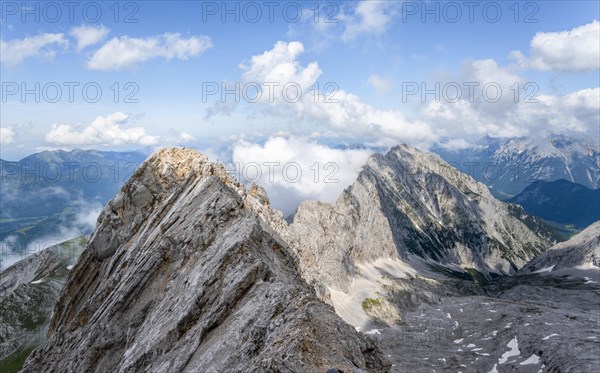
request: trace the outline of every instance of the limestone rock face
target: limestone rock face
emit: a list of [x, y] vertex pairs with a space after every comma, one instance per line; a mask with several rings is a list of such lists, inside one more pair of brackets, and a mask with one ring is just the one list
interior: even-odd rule
[[567, 241], [558, 244], [552, 247], [541, 255], [535, 258], [525, 265], [518, 273], [522, 274], [535, 272], [542, 273], [553, 272], [562, 270], [577, 269], [581, 270], [596, 271], [596, 278], [600, 269], [600, 221], [594, 223]]
[[229, 177], [222, 166], [210, 163], [201, 154], [189, 149], [161, 150], [146, 161], [102, 212], [88, 246], [73, 269], [57, 303], [46, 343], [34, 351], [25, 364], [24, 372], [322, 372], [332, 367], [348, 372], [385, 372], [390, 366], [372, 339], [357, 332], [337, 315], [332, 307], [319, 300], [312, 289], [300, 276], [297, 257], [277, 232], [286, 229], [280, 214], [270, 209], [265, 192], [255, 186], [247, 192], [243, 186]]
[[290, 230], [300, 257], [306, 265], [305, 276], [311, 282], [345, 291], [354, 275], [358, 263], [388, 258], [406, 261], [414, 257], [460, 268], [473, 268], [484, 274], [513, 274], [528, 261], [552, 245], [553, 235], [546, 225], [527, 215], [518, 206], [502, 203], [492, 196], [487, 187], [455, 169], [435, 155], [421, 152], [406, 145], [393, 147], [386, 155], [376, 154], [370, 157], [354, 184], [345, 190], [335, 203], [303, 202], [299, 207]]
[[84, 248], [87, 238], [84, 236], [49, 247], [14, 264], [0, 273], [0, 371], [6, 368], [1, 364], [5, 359], [22, 363], [27, 356], [21, 356], [27, 349], [38, 345], [43, 341], [52, 313], [53, 308], [66, 281], [71, 266]]

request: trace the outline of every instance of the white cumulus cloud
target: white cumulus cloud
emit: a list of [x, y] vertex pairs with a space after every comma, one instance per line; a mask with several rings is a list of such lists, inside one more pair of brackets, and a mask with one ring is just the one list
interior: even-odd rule
[[52, 60], [59, 50], [65, 50], [68, 46], [68, 41], [62, 33], [44, 33], [39, 35], [6, 41], [0, 39], [0, 61], [3, 65], [12, 66], [20, 64], [25, 60], [32, 57], [38, 57]]
[[45, 140], [48, 144], [63, 146], [87, 146], [91, 145], [98, 146], [116, 146], [128, 144], [135, 144], [144, 146], [157, 145], [159, 138], [156, 136], [147, 135], [143, 127], [123, 128], [129, 116], [121, 112], [117, 112], [105, 117], [99, 115], [88, 127], [80, 128], [66, 124], [54, 124], [50, 132], [46, 134]]
[[71, 28], [69, 34], [76, 39], [77, 43], [77, 50], [80, 51], [88, 46], [94, 45], [98, 43], [106, 37], [110, 31], [110, 29], [103, 25], [94, 26], [92, 25], [82, 25]]
[[[244, 71], [242, 79], [245, 84], [258, 83], [264, 87], [263, 94], [256, 104], [261, 104], [269, 110], [270, 115], [306, 120], [328, 126], [334, 131], [341, 132], [345, 135], [374, 140], [381, 144], [395, 144], [402, 141], [417, 143], [432, 142], [436, 135], [426, 123], [419, 121], [409, 121], [399, 110], [380, 110], [364, 102], [355, 94], [348, 92], [333, 84], [327, 90], [323, 83], [320, 93], [312, 89], [322, 72], [317, 62], [312, 62], [305, 66], [298, 60], [304, 51], [303, 43], [297, 42], [286, 42], [278, 41], [273, 48], [251, 58], [249, 63], [240, 65]], [[271, 96], [266, 86], [276, 84]], [[295, 86], [285, 91], [284, 87], [291, 84]], [[298, 97], [298, 92], [303, 93]]]
[[298, 138], [290, 138], [274, 137], [266, 141], [264, 145], [241, 141], [234, 144], [232, 156], [238, 178], [243, 180], [255, 182], [265, 188], [274, 207], [283, 211], [286, 216], [293, 212], [300, 202], [306, 199], [333, 202], [345, 188], [354, 182], [362, 166], [372, 152], [365, 149], [335, 149], [310, 141]]
[[12, 127], [0, 127], [0, 144], [4, 144], [7, 145], [13, 143], [15, 138], [16, 134]]
[[356, 38], [361, 35], [370, 34], [378, 35], [384, 32], [389, 26], [393, 19], [398, 13], [398, 7], [401, 3], [394, 1], [362, 0], [357, 4], [353, 14], [340, 16], [341, 20], [345, 23], [345, 29], [342, 35], [342, 39], [348, 41]]
[[538, 32], [531, 41], [530, 45], [531, 49], [529, 58], [520, 51], [515, 51], [511, 52], [512, 57], [517, 61], [517, 65], [523, 68], [528, 68], [540, 70], [548, 70], [560, 72], [581, 72], [597, 70], [600, 68], [600, 22], [596, 21], [564, 31], [556, 32]]
[[199, 55], [212, 46], [210, 38], [206, 36], [192, 36], [188, 38], [183, 37], [178, 33], [166, 33], [161, 35], [145, 38], [134, 38], [127, 36], [112, 39], [107, 42], [94, 53], [87, 63], [88, 68], [96, 70], [120, 70], [125, 68], [132, 67], [142, 62], [157, 58], [186, 60], [191, 57]]
[[[539, 136], [554, 132], [572, 132], [597, 137], [600, 120], [600, 88], [579, 90], [563, 96], [547, 95], [536, 95], [537, 102], [526, 103], [521, 102], [506, 106], [501, 115], [495, 114], [495, 110], [487, 110], [482, 107], [463, 100], [457, 103], [435, 102], [430, 102], [423, 111], [423, 115], [433, 126], [443, 130], [445, 135], [450, 136], [476, 138], [483, 136], [506, 137]], [[464, 145], [455, 142], [452, 147]]]
[[387, 79], [383, 78], [376, 74], [371, 74], [367, 80], [367, 84], [371, 86], [375, 91], [377, 93], [381, 94], [389, 92], [392, 88], [392, 82]]

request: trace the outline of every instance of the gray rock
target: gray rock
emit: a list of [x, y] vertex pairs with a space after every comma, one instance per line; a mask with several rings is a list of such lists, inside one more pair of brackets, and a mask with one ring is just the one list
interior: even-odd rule
[[14, 264], [0, 273], [0, 371], [4, 371], [4, 365], [10, 360], [16, 365], [23, 363], [30, 349], [40, 344], [45, 338], [47, 328], [49, 324], [53, 309], [69, 273], [69, 268], [77, 259], [87, 241], [87, 237], [80, 237], [45, 249]]
[[382, 349], [392, 362], [392, 372], [520, 372], [595, 372], [600, 363], [600, 339], [598, 335], [598, 310], [600, 306], [600, 287], [596, 284], [557, 278], [553, 281], [538, 275], [504, 277], [486, 287], [489, 296], [443, 297], [438, 304], [423, 304], [405, 316], [403, 323], [389, 328], [381, 328], [376, 336]]
[[445, 265], [453, 266], [458, 270], [471, 268], [487, 277], [491, 274], [513, 274], [528, 261], [552, 245], [552, 231], [538, 220], [528, 216], [515, 205], [509, 205], [496, 200], [490, 193], [487, 187], [449, 165], [436, 155], [421, 152], [407, 145], [393, 147], [386, 155], [376, 154], [370, 157], [354, 184], [345, 190], [335, 203], [303, 202], [298, 209], [290, 229], [290, 234], [303, 264], [305, 277], [318, 288], [334, 287], [345, 292], [356, 271], [356, 264], [373, 261], [382, 258], [391, 258], [409, 262], [411, 257], [417, 257]]
[[230, 178], [222, 166], [209, 163], [200, 153], [187, 149], [161, 150], [146, 161], [102, 212], [97, 228], [72, 272], [57, 304], [48, 335], [49, 339], [27, 359], [23, 372], [181, 372], [320, 372], [332, 367], [347, 372], [388, 372], [389, 365], [372, 339], [357, 332], [337, 316], [333, 308], [319, 300], [312, 289], [300, 276], [296, 256], [276, 231], [283, 231], [285, 223], [279, 214], [271, 210], [263, 193], [255, 187], [248, 194], [244, 187]]
[[[189, 149], [163, 150], [148, 159], [103, 211], [89, 245], [73, 270], [57, 304], [46, 343], [34, 351], [26, 363], [24, 372], [52, 371], [189, 372], [299, 372], [460, 371], [536, 372], [540, 371], [591, 371], [598, 363], [597, 310], [600, 305], [600, 289], [594, 281], [516, 272], [526, 263], [552, 245], [553, 237], [549, 228], [517, 207], [494, 199], [484, 185], [450, 167], [438, 157], [401, 145], [387, 154], [371, 156], [357, 180], [334, 204], [303, 202], [289, 226], [278, 211], [273, 210], [263, 189], [254, 185], [249, 190], [228, 176], [224, 168]], [[528, 263], [564, 262], [570, 265], [590, 260], [587, 247], [597, 247], [597, 228]], [[354, 317], [357, 309], [370, 319], [365, 330], [380, 343], [343, 322], [330, 305], [334, 304], [339, 315]], [[568, 249], [570, 244], [587, 249]]]
[[590, 226], [567, 241], [558, 244], [552, 247], [541, 255], [528, 262], [518, 273], [523, 274], [538, 272], [547, 273], [561, 271], [561, 273], [565, 273], [569, 270], [594, 273], [596, 278], [600, 269], [600, 220]]

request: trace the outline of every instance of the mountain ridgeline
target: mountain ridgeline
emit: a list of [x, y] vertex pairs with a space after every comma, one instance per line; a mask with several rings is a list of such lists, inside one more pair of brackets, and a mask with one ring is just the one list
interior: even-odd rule
[[31, 350], [43, 341], [49, 324], [53, 308], [66, 281], [69, 271], [85, 246], [88, 237], [79, 237], [36, 253], [14, 264], [0, 274], [0, 372], [16, 372]]
[[355, 262], [369, 261], [379, 258], [397, 258], [405, 262], [417, 257], [444, 265], [474, 269], [484, 274], [511, 274], [532, 258], [551, 246], [557, 239], [552, 229], [540, 221], [527, 215], [519, 206], [506, 204], [495, 199], [484, 185], [461, 173], [434, 154], [424, 153], [408, 146], [394, 146], [386, 155], [376, 154], [370, 157], [355, 183], [344, 191], [335, 203], [305, 202], [301, 204], [290, 228], [298, 240], [301, 254], [305, 252], [307, 262], [316, 253], [326, 253], [332, 245], [341, 257], [331, 261], [340, 267], [335, 273], [338, 280], [343, 279], [343, 266]]
[[579, 184], [591, 189], [600, 189], [600, 146], [597, 141], [589, 139], [578, 139], [562, 134], [552, 134], [546, 137], [534, 138], [484, 138], [467, 148], [455, 150], [451, 150], [438, 146], [432, 150], [447, 161], [489, 187], [492, 192], [497, 198], [504, 199], [510, 198], [516, 195], [532, 183], [540, 180], [549, 182], [563, 179]]
[[600, 221], [597, 221], [567, 241], [559, 243], [549, 249], [541, 255], [528, 262], [519, 272], [520, 274], [535, 273], [550, 273], [563, 274], [575, 271], [583, 274], [589, 272], [596, 272], [588, 278], [598, 277], [597, 268], [600, 267]]
[[513, 273], [554, 243], [553, 230], [514, 205], [496, 201], [485, 185], [458, 171], [438, 157], [404, 145], [392, 148], [387, 154], [371, 156], [354, 184], [345, 190], [335, 203], [303, 202], [289, 225], [280, 212], [271, 209], [266, 191], [255, 185], [248, 189], [229, 176], [222, 165], [211, 163], [201, 153], [188, 149], [167, 149], [157, 152], [142, 165], [103, 210], [91, 239], [72, 271], [56, 305], [46, 342], [30, 355], [22, 371], [188, 371], [199, 372], [248, 371], [278, 371], [319, 372], [334, 368], [347, 372], [386, 372], [391, 365], [372, 338], [354, 329], [372, 324], [368, 318], [376, 313], [377, 323], [397, 323], [404, 311], [406, 289], [411, 289], [406, 302], [416, 306], [422, 298], [433, 303], [444, 291], [436, 271], [458, 275], [466, 292], [478, 293], [473, 281], [464, 280], [474, 276], [478, 279]]
[[103, 211], [87, 248], [74, 268], [56, 306], [46, 343], [35, 351], [26, 362], [23, 372], [58, 371], [154, 371], [158, 372], [295, 371], [321, 371], [329, 367], [351, 372], [388, 372], [389, 366], [373, 340], [357, 332], [337, 315], [332, 307], [317, 299], [312, 289], [299, 275], [296, 256], [269, 224], [271, 211], [261, 191], [255, 187], [249, 191], [228, 176], [223, 166], [209, 163], [205, 157], [189, 149], [161, 150], [146, 161]]

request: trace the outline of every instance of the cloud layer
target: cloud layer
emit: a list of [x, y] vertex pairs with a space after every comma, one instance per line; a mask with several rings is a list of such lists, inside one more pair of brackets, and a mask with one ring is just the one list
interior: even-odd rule
[[[509, 68], [498, 66], [496, 61], [488, 60], [467, 61], [461, 66], [460, 73], [456, 76], [447, 79], [451, 81], [481, 83], [473, 96], [465, 95], [457, 102], [449, 102], [448, 97], [442, 97], [439, 102], [432, 100], [427, 102], [421, 113], [421, 117], [435, 129], [440, 137], [451, 137], [476, 139], [482, 136], [505, 137], [535, 136], [552, 132], [570, 132], [597, 137], [600, 118], [600, 88], [589, 88], [573, 92], [562, 96], [543, 94], [539, 93], [537, 84], [529, 82]], [[482, 85], [495, 82], [502, 90], [502, 94], [496, 102], [490, 102], [492, 97], [483, 98]], [[495, 96], [495, 91], [491, 90], [489, 96]], [[470, 91], [465, 88], [461, 91], [466, 94]]]
[[[314, 88], [322, 72], [317, 62], [312, 62], [305, 66], [298, 60], [305, 50], [301, 42], [289, 42], [278, 41], [273, 48], [251, 58], [249, 63], [240, 65], [245, 70], [241, 78], [244, 84], [257, 83], [263, 86], [274, 85], [273, 95], [263, 94], [255, 104], [262, 104], [271, 115], [290, 118], [290, 113], [300, 120], [306, 120], [330, 126], [333, 130], [382, 144], [391, 144], [405, 141], [414, 143], [429, 142], [435, 139], [434, 131], [425, 123], [420, 121], [410, 121], [398, 110], [380, 110], [362, 101], [360, 97], [344, 90], [334, 83], [330, 83], [328, 88], [322, 81], [318, 91]], [[298, 88], [284, 90], [285, 86], [291, 84]], [[302, 93], [301, 97], [297, 97], [297, 91]]]
[[124, 128], [129, 115], [119, 112], [104, 117], [99, 115], [88, 127], [80, 128], [66, 124], [54, 124], [50, 132], [46, 134], [45, 140], [48, 144], [62, 146], [82, 145], [87, 146], [117, 146], [129, 144], [146, 146], [158, 144], [159, 138], [156, 136], [147, 135], [143, 127]]
[[13, 143], [15, 139], [16, 134], [12, 127], [0, 127], [0, 144], [4, 144], [7, 145]]
[[[198, 36], [182, 37], [180, 33], [166, 33], [159, 35], [141, 38], [135, 38], [127, 36], [115, 37], [108, 41], [95, 51], [87, 61], [86, 66], [93, 70], [120, 70], [133, 67], [143, 62], [158, 58], [186, 60], [201, 54], [212, 46], [211, 39], [207, 36]], [[82, 25], [71, 28], [67, 34], [61, 33], [43, 33], [22, 39], [0, 40], [0, 61], [3, 66], [15, 66], [21, 64], [27, 59], [36, 57], [51, 60], [60, 52], [69, 50], [70, 40], [75, 46], [74, 50], [79, 53], [86, 48], [98, 44], [110, 33], [110, 29], [102, 25]]]
[[265, 188], [274, 207], [283, 211], [286, 216], [292, 213], [301, 201], [307, 199], [333, 202], [347, 186], [354, 182], [362, 166], [373, 151], [366, 149], [334, 149], [305, 139], [274, 137], [266, 141], [264, 145], [240, 141], [233, 145], [233, 161], [236, 166], [236, 176], [242, 180], [253, 181]]
[[596, 70], [600, 69], [600, 23], [596, 20], [591, 23], [576, 27], [568, 31], [552, 32], [538, 32], [531, 41], [531, 47], [530, 56], [526, 57], [521, 51], [514, 51], [510, 53], [520, 67], [541, 70], [549, 70], [559, 72], [583, 72]]
[[95, 70], [120, 70], [126, 68], [132, 67], [142, 62], [157, 58], [186, 60], [191, 57], [199, 55], [212, 46], [210, 38], [206, 36], [192, 36], [188, 38], [181, 37], [180, 33], [166, 33], [162, 35], [144, 38], [133, 38], [126, 36], [111, 39], [93, 54], [87, 63], [88, 68]]
[[0, 61], [3, 65], [12, 66], [20, 64], [26, 59], [33, 57], [48, 59], [53, 59], [58, 51], [66, 49], [69, 44], [63, 33], [44, 33], [38, 35], [21, 39], [15, 39], [8, 41], [0, 40]]
[[342, 40], [347, 41], [355, 39], [359, 36], [369, 34], [380, 35], [388, 28], [395, 16], [399, 14], [399, 8], [400, 2], [390, 1], [385, 1], [372, 0], [368, 1], [362, 1], [358, 2], [352, 13], [343, 15], [340, 17], [346, 26], [341, 36]]
[[83, 25], [74, 27], [70, 30], [69, 35], [75, 38], [77, 42], [77, 50], [80, 51], [85, 48], [89, 46], [94, 45], [98, 43], [106, 37], [110, 31], [108, 28], [102, 25], [95, 26], [89, 25]]

